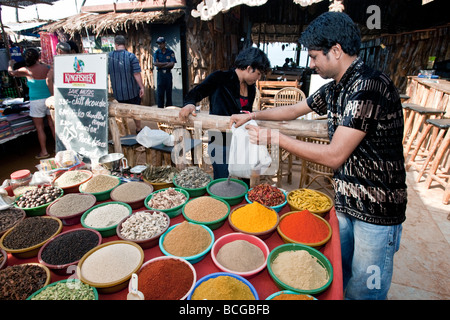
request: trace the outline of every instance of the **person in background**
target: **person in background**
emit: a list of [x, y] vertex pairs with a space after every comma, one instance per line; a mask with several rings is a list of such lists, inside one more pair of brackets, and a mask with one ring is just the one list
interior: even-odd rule
[[[120, 103], [140, 105], [144, 92], [144, 87], [141, 72], [141, 68], [137, 57], [132, 53], [126, 50], [126, 38], [122, 35], [117, 35], [115, 38], [115, 50], [109, 53], [108, 66], [108, 71], [113, 92], [115, 99]], [[139, 133], [142, 129], [141, 120], [136, 120], [135, 118], [136, 133]]]
[[327, 12], [312, 21], [301, 36], [300, 43], [308, 49], [310, 65], [321, 77], [333, 80], [320, 88], [305, 100], [293, 105], [274, 108], [247, 115], [232, 115], [229, 121], [239, 127], [250, 119], [263, 120], [293, 120], [312, 111], [328, 117], [329, 144], [317, 144], [301, 141], [272, 130], [264, 128], [266, 140], [260, 135], [261, 127], [247, 126], [251, 142], [256, 143], [279, 141], [280, 147], [304, 159], [330, 167], [334, 169], [335, 208], [338, 219], [341, 244], [344, 293], [346, 299], [386, 299], [392, 278], [394, 253], [399, 249], [403, 221], [406, 219], [407, 190], [402, 141], [403, 131], [403, 116], [401, 103], [396, 87], [386, 75], [367, 66], [358, 55], [361, 43], [360, 32], [349, 16], [340, 12]]
[[45, 132], [45, 125], [44, 121], [47, 117], [47, 121], [54, 138], [55, 138], [55, 127], [49, 110], [44, 101], [51, 95], [47, 82], [47, 76], [51, 66], [40, 62], [40, 52], [35, 48], [28, 48], [23, 53], [25, 64], [26, 65], [13, 71], [13, 65], [15, 64], [15, 60], [11, 60], [8, 69], [9, 75], [16, 77], [26, 77], [29, 90], [30, 104], [30, 115], [36, 128], [40, 147], [40, 151], [38, 155], [36, 155], [36, 159], [44, 159], [50, 157], [46, 145], [47, 136]]
[[289, 68], [290, 66], [290, 58], [285, 58], [285, 63], [283, 64], [283, 68]]
[[157, 68], [157, 100], [158, 108], [162, 108], [174, 105], [172, 104], [172, 95], [173, 79], [171, 71], [177, 61], [176, 60], [174, 51], [166, 47], [166, 41], [164, 37], [159, 37], [156, 42], [159, 48], [155, 51], [153, 59], [154, 59], [154, 64]]
[[[72, 50], [70, 46], [67, 42], [59, 42], [56, 47], [56, 55], [61, 55], [68, 54], [72, 53]], [[48, 86], [52, 97], [54, 94], [54, 60], [53, 62], [48, 73], [47, 80]]]
[[[187, 94], [184, 100], [184, 106], [179, 113], [179, 119], [185, 123], [191, 114], [196, 117], [196, 112], [195, 105], [205, 97], [209, 97], [210, 105], [210, 109], [209, 113], [213, 115], [230, 116], [234, 114], [239, 114], [243, 112], [251, 112], [256, 93], [256, 82], [270, 67], [270, 63], [264, 52], [257, 48], [251, 47], [240, 52], [235, 60], [234, 67], [226, 71], [216, 71], [209, 75], [203, 82], [198, 85]], [[213, 160], [219, 158], [219, 162], [213, 162], [214, 179], [223, 178], [227, 178], [229, 174], [227, 157], [228, 151], [227, 141], [231, 141], [231, 138], [223, 134], [220, 141], [215, 141], [218, 137], [213, 137], [210, 132], [209, 152]]]

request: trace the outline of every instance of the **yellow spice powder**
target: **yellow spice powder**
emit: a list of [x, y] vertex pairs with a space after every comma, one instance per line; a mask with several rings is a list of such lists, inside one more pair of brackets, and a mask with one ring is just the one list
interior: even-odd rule
[[246, 232], [250, 232], [254, 233], [263, 232], [268, 230], [275, 226], [277, 221], [277, 213], [273, 210], [268, 208], [257, 202], [252, 203], [244, 206], [234, 211], [231, 216], [231, 220], [234, 225], [238, 228]]
[[248, 286], [239, 280], [233, 277], [229, 276], [218, 276], [201, 283], [195, 290], [192, 296], [192, 300], [255, 300], [255, 298]]

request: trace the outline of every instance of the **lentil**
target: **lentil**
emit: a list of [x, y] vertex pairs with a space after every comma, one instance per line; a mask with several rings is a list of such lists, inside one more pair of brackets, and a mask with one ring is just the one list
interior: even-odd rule
[[146, 264], [140, 271], [138, 275], [138, 289], [144, 294], [145, 300], [178, 300], [185, 296], [192, 286], [194, 279], [194, 275], [190, 267], [186, 263], [176, 259], [162, 259]]
[[81, 259], [84, 254], [99, 244], [99, 238], [97, 234], [89, 230], [85, 229], [86, 230], [76, 230], [60, 235], [45, 246], [41, 253], [41, 259], [46, 263], [52, 265], [63, 265], [75, 262]]
[[305, 250], [296, 250], [292, 251], [286, 251], [279, 253], [277, 257], [273, 260], [272, 267], [273, 272], [280, 281], [294, 288], [302, 290], [313, 290], [321, 287], [326, 284], [329, 278], [327, 270], [318, 262], [317, 258], [313, 256]]
[[188, 199], [183, 193], [178, 191], [173, 188], [169, 188], [159, 192], [154, 193], [148, 202], [148, 207], [159, 210], [165, 210], [173, 208], [181, 205]]
[[54, 185], [60, 187], [60, 188], [64, 188], [76, 185], [85, 182], [90, 176], [90, 174], [84, 171], [76, 170], [72, 170], [74, 171], [67, 171], [63, 173], [60, 177], [55, 180]]
[[184, 188], [195, 189], [205, 187], [211, 180], [211, 176], [205, 172], [200, 168], [196, 166], [192, 166], [184, 169], [175, 177], [175, 183], [179, 186]]
[[217, 276], [217, 277], [209, 279], [201, 283], [195, 290], [191, 298], [193, 300], [256, 300], [250, 289], [247, 285], [238, 279], [230, 276]]
[[258, 185], [251, 189], [248, 193], [248, 199], [253, 202], [255, 201], [267, 206], [271, 207], [272, 206], [276, 206], [282, 204], [285, 200], [285, 196], [281, 190], [276, 187], [272, 186], [267, 183], [262, 184]]
[[10, 266], [0, 271], [0, 300], [24, 300], [27, 298], [33, 293], [43, 287], [47, 279], [46, 271], [41, 266], [30, 264], [24, 264], [20, 265]]
[[96, 203], [96, 199], [88, 195], [80, 193], [69, 193], [58, 199], [55, 203], [50, 206], [49, 211], [49, 215], [57, 217], [67, 217], [79, 213], [86, 211], [90, 208]]
[[84, 220], [84, 223], [88, 226], [94, 228], [105, 228], [110, 227], [116, 225], [124, 218], [130, 214], [129, 209], [125, 206], [121, 204], [116, 203], [112, 203], [99, 206], [92, 209], [87, 215]]
[[128, 202], [132, 202], [144, 199], [154, 191], [152, 186], [142, 182], [135, 182], [131, 181], [120, 185], [112, 191], [111, 196], [115, 201]]
[[97, 193], [106, 191], [110, 190], [115, 187], [120, 183], [119, 179], [115, 177], [107, 175], [97, 175], [95, 176], [94, 176], [89, 180], [83, 184], [81, 188], [83, 192], [90, 193]]
[[169, 221], [163, 213], [154, 211], [138, 211], [126, 219], [121, 225], [120, 234], [127, 239], [132, 240], [142, 240], [151, 238], [157, 235], [162, 233], [169, 225]]
[[275, 226], [277, 222], [277, 213], [273, 210], [268, 208], [257, 202], [253, 202], [253, 203], [242, 206], [233, 211], [231, 215], [231, 221], [235, 227], [240, 229], [245, 232], [250, 232], [255, 233], [267, 231]]
[[10, 208], [0, 211], [0, 234], [14, 226], [23, 216], [23, 212], [21, 209], [15, 208]]
[[3, 240], [3, 245], [7, 248], [15, 250], [20, 249], [28, 248], [41, 243], [52, 237], [57, 231], [60, 225], [55, 219], [41, 217], [37, 216], [38, 217], [29, 217], [20, 222], [7, 234]]
[[206, 196], [196, 198], [188, 202], [184, 207], [184, 212], [187, 217], [195, 221], [204, 222], [209, 222], [218, 220], [223, 217], [227, 214], [229, 209], [227, 205], [221, 201], [217, 199]]
[[44, 289], [40, 292], [31, 298], [31, 300], [95, 300], [95, 294], [92, 287], [78, 280], [73, 280], [77, 283], [63, 282], [59, 282], [53, 286], [49, 286]]
[[81, 266], [81, 275], [87, 280], [94, 283], [109, 283], [117, 281], [129, 275], [138, 267], [141, 262], [141, 252], [135, 246], [123, 243], [115, 243], [101, 248], [95, 251], [86, 258]]
[[212, 184], [209, 188], [210, 192], [215, 195], [221, 197], [236, 197], [245, 194], [246, 190], [246, 187], [240, 183], [231, 180], [229, 181], [225, 180], [227, 181], [223, 181]]
[[208, 231], [202, 226], [184, 221], [169, 231], [166, 235], [163, 242], [163, 246], [166, 251], [174, 256], [185, 257], [196, 255], [206, 250], [211, 243], [212, 239]]
[[246, 272], [254, 270], [258, 268], [265, 263], [265, 258], [264, 254], [261, 249], [257, 246], [245, 240], [235, 240], [224, 245], [220, 248], [216, 256], [217, 261], [223, 266], [228, 269], [233, 271], [242, 272]]
[[21, 208], [33, 208], [52, 202], [58, 198], [62, 193], [62, 189], [51, 186], [42, 186], [44, 187], [39, 187], [35, 189], [29, 190], [22, 194], [22, 196], [16, 201], [16, 205]]

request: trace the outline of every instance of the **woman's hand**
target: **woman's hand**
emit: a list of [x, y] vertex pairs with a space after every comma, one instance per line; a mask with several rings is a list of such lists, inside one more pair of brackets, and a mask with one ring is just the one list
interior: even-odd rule
[[198, 115], [196, 113], [195, 105], [191, 104], [189, 104], [180, 109], [179, 115], [179, 119], [183, 122], [187, 122], [189, 118], [190, 113], [191, 114], [194, 116]]

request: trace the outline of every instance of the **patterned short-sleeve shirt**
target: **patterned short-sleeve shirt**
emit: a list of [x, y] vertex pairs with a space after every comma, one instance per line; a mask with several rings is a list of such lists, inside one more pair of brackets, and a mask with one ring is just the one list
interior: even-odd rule
[[306, 100], [311, 109], [322, 115], [327, 114], [328, 124], [328, 133], [331, 141], [338, 126], [344, 126], [367, 132], [363, 140], [341, 167], [334, 171], [335, 191], [335, 206], [337, 211], [346, 213], [356, 218], [373, 224], [386, 225], [398, 224], [404, 222], [407, 201], [406, 180], [402, 142], [404, 121], [400, 99], [397, 90], [391, 80], [384, 74], [369, 67], [358, 57], [348, 69], [339, 83], [332, 81], [324, 85]]
[[110, 75], [111, 86], [112, 86], [114, 97], [119, 101], [130, 100], [139, 96], [140, 88], [134, 76], [135, 73], [141, 72], [141, 68], [137, 57], [131, 52], [124, 50], [116, 50], [109, 53], [108, 66], [108, 71]]

